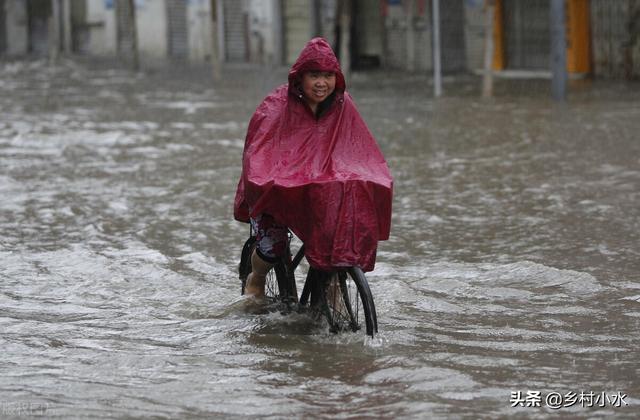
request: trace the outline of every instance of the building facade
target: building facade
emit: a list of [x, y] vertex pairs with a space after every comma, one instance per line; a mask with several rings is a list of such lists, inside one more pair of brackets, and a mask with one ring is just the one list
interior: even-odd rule
[[[68, 53], [102, 56], [125, 56], [135, 46], [142, 61], [167, 60], [197, 63], [210, 61], [214, 41], [221, 61], [231, 63], [260, 63], [274, 65], [291, 65], [308, 38], [320, 35], [328, 39], [339, 54], [340, 37], [348, 32], [338, 30], [346, 22], [341, 19], [347, 6], [350, 63], [355, 70], [377, 67], [423, 72], [432, 70], [433, 0], [0, 0], [0, 56], [7, 57], [24, 55], [45, 56], [53, 49]], [[493, 3], [493, 67], [495, 71], [548, 70], [550, 59], [550, 0], [441, 0], [439, 19], [442, 70], [446, 73], [471, 72], [483, 69], [486, 27], [485, 7], [488, 1]], [[567, 35], [567, 69], [570, 73], [585, 74], [608, 78], [640, 78], [640, 0], [565, 0]], [[211, 32], [216, 20], [216, 34]]]

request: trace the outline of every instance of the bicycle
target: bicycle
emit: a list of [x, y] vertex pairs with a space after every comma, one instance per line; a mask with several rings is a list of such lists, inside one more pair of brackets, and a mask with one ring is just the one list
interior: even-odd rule
[[[377, 316], [373, 297], [368, 283], [363, 271], [358, 267], [337, 268], [330, 272], [319, 270], [310, 266], [299, 299], [295, 278], [295, 271], [304, 257], [304, 244], [302, 244], [293, 258], [291, 251], [292, 234], [289, 232], [285, 255], [277, 262], [267, 276], [265, 287], [266, 298], [279, 304], [283, 312], [311, 310], [318, 317], [324, 317], [329, 325], [329, 330], [334, 333], [350, 330], [354, 332], [361, 330], [363, 315], [366, 334], [372, 337], [378, 333]], [[242, 249], [239, 267], [239, 275], [243, 295], [247, 277], [251, 272], [251, 255], [255, 247], [256, 238], [252, 230]]]

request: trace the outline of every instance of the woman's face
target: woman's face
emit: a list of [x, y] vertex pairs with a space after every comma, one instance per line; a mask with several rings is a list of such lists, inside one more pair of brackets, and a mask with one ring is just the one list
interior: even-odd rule
[[304, 72], [302, 79], [302, 88], [304, 96], [309, 105], [313, 108], [332, 94], [335, 89], [336, 81], [336, 76], [334, 72], [314, 71]]

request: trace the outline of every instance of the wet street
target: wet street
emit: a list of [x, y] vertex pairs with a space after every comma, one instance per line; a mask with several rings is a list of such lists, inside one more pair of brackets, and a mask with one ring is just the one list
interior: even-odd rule
[[547, 81], [497, 81], [495, 99], [481, 100], [479, 79], [446, 80], [444, 98], [433, 100], [427, 77], [360, 72], [348, 89], [386, 156], [395, 180], [391, 239], [380, 244], [376, 269], [368, 276], [377, 305], [380, 334], [373, 341], [351, 333], [335, 335], [305, 315], [258, 311], [241, 296], [236, 264], [249, 227], [233, 220], [232, 209], [247, 121], [265, 93], [286, 80], [286, 69], [226, 68], [224, 85], [214, 86], [202, 70], [175, 69], [134, 73], [111, 65], [64, 61], [54, 68], [41, 61], [0, 62], [0, 418], [31, 416], [70, 418], [132, 417], [199, 418], [260, 416], [276, 418], [511, 418], [639, 418], [640, 406], [640, 84], [574, 81], [567, 105], [550, 102]]

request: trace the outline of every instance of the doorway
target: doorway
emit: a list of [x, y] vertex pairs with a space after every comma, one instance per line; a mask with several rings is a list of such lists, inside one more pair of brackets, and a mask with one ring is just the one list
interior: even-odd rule
[[504, 24], [507, 62], [507, 67], [511, 69], [548, 69], [550, 61], [550, 0], [504, 0]]
[[167, 0], [166, 4], [167, 8], [168, 44], [168, 53], [169, 57], [181, 60], [187, 59], [188, 55], [188, 38], [187, 15], [187, 3], [183, 0]]
[[52, 13], [51, 0], [27, 0], [28, 31], [28, 51], [33, 54], [39, 56], [44, 56], [48, 54], [49, 48], [49, 19]]

